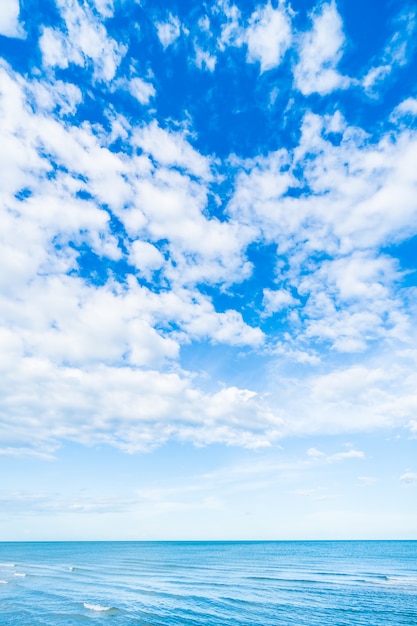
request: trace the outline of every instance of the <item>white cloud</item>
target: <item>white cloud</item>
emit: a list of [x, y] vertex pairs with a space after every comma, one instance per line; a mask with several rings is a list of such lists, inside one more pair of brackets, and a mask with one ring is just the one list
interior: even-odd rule
[[158, 270], [164, 265], [164, 257], [155, 246], [145, 241], [136, 240], [132, 243], [131, 250], [129, 257], [129, 261], [135, 265], [148, 279], [151, 277], [153, 271]]
[[[411, 310], [400, 292], [401, 268], [381, 248], [415, 235], [416, 135], [402, 128], [373, 142], [359, 129], [350, 127], [342, 115], [305, 115], [298, 146], [249, 160], [229, 159], [230, 177], [236, 171], [235, 190], [221, 220], [208, 215], [209, 196], [217, 182], [215, 160], [200, 153], [185, 132], [175, 132], [154, 122], [135, 125], [113, 111], [105, 110], [111, 130], [72, 119], [82, 101], [81, 89], [64, 81], [30, 80], [16, 74], [3, 62], [1, 76], [0, 178], [2, 219], [1, 251], [3, 260], [0, 297], [2, 397], [7, 430], [3, 451], [21, 450], [33, 440], [47, 453], [62, 438], [108, 443], [129, 450], [150, 448], [172, 437], [199, 445], [217, 442], [254, 448], [275, 444], [283, 434], [356, 432], [381, 427], [415, 428], [416, 393], [415, 362], [397, 351], [414, 340]], [[45, 29], [42, 41], [45, 65], [66, 67], [67, 63], [94, 64], [97, 77], [112, 79], [121, 55], [94, 14], [73, 1], [64, 10], [68, 33]], [[206, 392], [180, 366], [181, 347], [195, 341], [263, 351], [274, 358], [268, 382], [260, 381], [263, 372], [254, 372], [253, 387], [229, 385]], [[233, 284], [250, 278], [253, 270], [246, 249], [252, 243], [275, 246], [276, 262], [275, 289], [263, 288], [264, 317], [286, 309], [285, 329], [269, 341], [255, 322], [249, 322], [231, 298]], [[262, 29], [275, 28], [279, 21], [270, 4], [253, 14], [248, 30], [248, 51], [264, 70], [283, 57], [284, 44], [272, 54], [258, 46]], [[340, 24], [334, 5], [326, 5], [312, 28], [319, 41], [329, 24]], [[357, 365], [332, 370], [332, 352], [357, 352]], [[219, 288], [229, 304], [216, 310], [215, 301], [198, 289], [201, 283]], [[139, 78], [131, 81], [143, 103], [149, 103], [155, 87]], [[107, 275], [83, 277], [83, 254], [91, 255], [85, 266], [108, 266]], [[361, 451], [349, 450], [325, 457], [331, 462], [364, 457]], [[81, 21], [97, 35], [100, 46], [90, 48], [83, 38]], [[112, 142], [120, 136], [132, 151], [117, 152]], [[115, 236], [109, 211], [125, 226]], [[112, 268], [118, 262], [128, 269], [120, 281]], [[398, 106], [397, 112], [414, 112], [414, 100]], [[115, 62], [103, 68], [98, 48]], [[329, 44], [318, 61], [324, 73]], [[302, 367], [304, 379], [292, 379], [290, 373]], [[256, 392], [265, 385], [272, 391], [269, 397]], [[240, 16], [230, 7], [230, 19], [237, 24]], [[371, 359], [378, 343], [380, 363]], [[309, 457], [318, 459], [322, 453], [314, 448]], [[317, 42], [311, 33], [303, 41]], [[289, 360], [293, 369], [282, 372]]]
[[138, 77], [135, 77], [129, 81], [128, 85], [128, 89], [133, 97], [135, 97], [140, 103], [144, 105], [148, 104], [151, 98], [155, 96], [156, 92], [154, 86], [150, 83], [149, 83]]
[[417, 473], [409, 471], [408, 471], [401, 475], [399, 480], [403, 483], [408, 485], [415, 484], [417, 483]]
[[207, 51], [202, 49], [196, 44], [194, 44], [195, 54], [195, 63], [199, 69], [205, 69], [213, 73], [217, 61], [217, 57], [211, 54]]
[[23, 38], [25, 35], [23, 27], [19, 22], [19, 15], [20, 11], [19, 0], [2, 0], [0, 7], [0, 35], [13, 38]]
[[217, 5], [219, 10], [226, 19], [222, 24], [220, 37], [218, 41], [218, 46], [221, 51], [225, 50], [227, 46], [232, 45], [240, 46], [243, 42], [243, 29], [240, 24], [241, 15], [237, 6], [233, 4], [230, 4], [228, 0], [218, 0]]
[[325, 454], [317, 449], [315, 448], [310, 448], [307, 450], [307, 454], [309, 457], [316, 458], [320, 458], [324, 456], [325, 456]]
[[370, 68], [362, 80], [362, 84], [368, 96], [373, 97], [378, 95], [378, 90], [383, 84], [392, 74], [395, 69], [407, 65], [410, 61], [413, 54], [415, 43], [415, 35], [417, 27], [417, 15], [415, 9], [409, 9], [402, 10], [393, 22], [394, 29], [394, 33], [387, 42], [378, 60], [378, 64]]
[[209, 17], [207, 16], [209, 15], [206, 15], [204, 16], [198, 20], [198, 25], [201, 31], [206, 32], [210, 31], [210, 26], [211, 26]]
[[288, 291], [284, 290], [278, 290], [264, 289], [263, 293], [264, 295], [263, 300], [263, 304], [264, 308], [263, 315], [269, 316], [284, 309], [298, 304], [299, 303]]
[[[408, 428], [412, 432], [412, 422], [417, 406], [417, 395], [415, 391], [417, 382], [413, 367], [416, 359], [402, 358], [388, 350], [386, 354], [380, 354], [374, 358], [376, 362], [348, 367], [330, 368], [328, 373], [313, 373], [299, 379], [272, 373], [272, 363], [270, 377], [271, 403], [278, 402], [284, 418], [283, 435], [324, 433], [329, 434], [363, 432], [370, 432], [377, 429]], [[273, 392], [276, 385], [280, 385], [280, 393]], [[350, 455], [355, 456], [352, 452], [348, 451]]]
[[329, 455], [327, 455], [323, 452], [315, 448], [309, 448], [307, 451], [307, 455], [316, 462], [329, 463], [342, 462], [349, 459], [365, 459], [365, 454], [361, 451], [351, 448], [345, 451], [340, 452]]
[[364, 452], [357, 450], [351, 449], [346, 451], [337, 453], [331, 455], [326, 459], [328, 463], [339, 462], [349, 459], [364, 459], [365, 457]]
[[119, 64], [126, 51], [124, 47], [108, 36], [105, 27], [94, 15], [88, 5], [81, 6], [77, 0], [58, 0], [57, 4], [66, 25], [66, 33], [49, 27], [44, 28], [39, 42], [43, 57], [44, 66], [66, 68], [70, 62], [82, 67], [87, 67], [91, 62], [94, 70], [94, 77], [99, 80], [110, 81], [114, 78]]
[[284, 56], [292, 41], [291, 20], [291, 11], [282, 1], [275, 10], [270, 2], [257, 8], [251, 15], [245, 26], [240, 12], [237, 6], [225, 0], [217, 4], [223, 18], [220, 36], [217, 43], [219, 50], [224, 51], [229, 45], [238, 47], [247, 46], [247, 62], [252, 63], [259, 62], [261, 72], [271, 70], [282, 62]]
[[395, 121], [403, 116], [411, 115], [412, 116], [417, 116], [417, 99], [410, 97], [401, 102], [394, 110], [391, 117], [392, 120]]
[[269, 445], [278, 435], [280, 420], [265, 410], [253, 392], [231, 388], [214, 395], [205, 394], [193, 387], [190, 380], [176, 374], [164, 374], [154, 370], [142, 371], [138, 369], [99, 366], [86, 369], [59, 367], [43, 359], [26, 357], [0, 363], [2, 375], [0, 391], [3, 400], [2, 418], [4, 423], [1, 439], [2, 446], [23, 446], [40, 449], [63, 439], [76, 441], [84, 444], [105, 443], [130, 451], [149, 449], [172, 437], [200, 445], [216, 442], [253, 448]]
[[368, 93], [372, 93], [372, 91], [377, 84], [382, 82], [391, 74], [392, 68], [390, 65], [382, 65], [380, 66], [371, 68], [366, 75], [363, 80], [363, 86]]
[[351, 82], [349, 78], [340, 74], [337, 70], [337, 65], [342, 55], [342, 51], [345, 39], [342, 28], [342, 22], [334, 1], [321, 5], [321, 10], [313, 16], [313, 22], [312, 29], [304, 34], [301, 39], [299, 57], [299, 61], [294, 70], [295, 86], [305, 95], [316, 93], [323, 95], [330, 93], [336, 89], [343, 89], [348, 87]]
[[165, 49], [174, 43], [181, 33], [181, 27], [179, 19], [175, 16], [170, 13], [166, 22], [157, 22], [155, 25], [157, 30], [157, 34], [160, 41], [162, 45]]
[[[360, 130], [349, 127], [339, 114], [323, 117], [307, 114], [303, 123], [300, 143], [293, 153], [282, 151], [246, 163], [237, 177], [234, 194], [228, 206], [230, 216], [258, 229], [265, 241], [277, 246], [276, 275], [277, 292], [285, 291], [304, 303], [294, 309], [288, 320], [293, 329], [292, 339], [300, 342], [287, 345], [289, 351], [302, 350], [311, 338], [325, 342], [339, 351], [354, 352], [367, 350], [374, 341], [407, 340], [411, 326], [410, 313], [404, 305], [400, 285], [403, 278], [402, 270], [391, 257], [380, 252], [379, 247], [404, 240], [414, 235], [417, 210], [415, 203], [415, 173], [412, 168], [417, 148], [417, 135], [400, 128], [397, 135], [382, 136], [378, 142], [371, 143]], [[302, 183], [308, 189], [297, 198], [287, 192], [299, 189], [301, 183], [297, 170], [302, 172]], [[330, 133], [338, 133], [340, 141], [335, 145], [329, 138]]]
[[82, 92], [76, 85], [57, 80], [52, 84], [39, 81], [33, 81], [30, 87], [36, 101], [38, 109], [50, 113], [57, 112], [62, 115], [75, 114], [78, 106], [83, 100]]
[[252, 14], [247, 28], [244, 37], [248, 47], [248, 61], [253, 62], [260, 61], [261, 71], [262, 72], [272, 69], [280, 64], [286, 51], [290, 46], [292, 37], [291, 28], [291, 24], [288, 13], [282, 4], [277, 9], [273, 9], [271, 4], [269, 3], [263, 7], [258, 9]]
[[188, 143], [184, 136], [180, 133], [175, 133], [162, 129], [155, 120], [149, 125], [137, 130], [134, 135], [133, 141], [147, 153], [152, 155], [161, 165], [177, 166], [189, 170], [193, 175], [205, 178], [210, 178], [210, 163], [208, 159], [204, 157]]
[[[131, 156], [131, 160], [106, 148], [108, 138], [101, 128], [60, 122], [55, 112], [65, 110], [69, 116], [75, 110], [81, 95], [70, 85], [58, 82], [56, 92], [46, 83], [24, 81], [3, 65], [1, 115], [5, 123], [1, 130], [2, 160], [2, 234], [0, 244], [4, 256], [0, 303], [2, 331], [0, 369], [4, 375], [0, 393], [8, 425], [1, 444], [4, 453], [34, 447], [47, 455], [60, 439], [109, 443], [129, 450], [146, 449], [173, 437], [204, 445], [214, 441], [250, 447], [266, 446], [279, 436], [277, 425], [265, 402], [252, 391], [227, 388], [219, 396], [200, 391], [178, 365], [176, 374], [163, 373], [167, 363], [178, 361], [180, 345], [191, 340], [228, 343], [233, 346], [259, 346], [265, 338], [259, 329], [250, 327], [236, 310], [217, 312], [211, 300], [187, 283], [207, 275], [213, 280], [233, 279], [234, 274], [247, 271], [243, 251], [249, 236], [241, 233], [238, 225], [209, 220], [204, 215], [207, 180], [211, 180], [210, 162], [193, 149], [182, 134], [173, 135], [154, 125], [137, 131], [136, 144], [149, 152], [156, 166], [146, 156]], [[146, 237], [165, 238], [164, 258], [151, 241], [133, 236], [125, 240], [130, 260], [147, 277], [160, 268], [176, 286], [175, 292], [167, 288], [157, 292], [140, 286], [132, 275], [125, 285], [111, 278], [100, 287], [77, 276], [79, 252], [68, 244], [86, 246], [100, 257], [118, 261], [125, 254], [110, 230], [109, 214], [100, 207], [103, 201], [122, 219], [127, 206], [141, 206]], [[167, 165], [185, 168], [187, 172], [169, 170]], [[51, 159], [58, 165], [52, 176]], [[80, 190], [88, 194], [86, 200], [78, 196]], [[123, 133], [127, 123], [120, 121]], [[18, 196], [23, 188], [29, 193]]]
[[114, 0], [93, 0], [95, 6], [98, 12], [105, 18], [109, 18], [113, 16], [114, 12]]

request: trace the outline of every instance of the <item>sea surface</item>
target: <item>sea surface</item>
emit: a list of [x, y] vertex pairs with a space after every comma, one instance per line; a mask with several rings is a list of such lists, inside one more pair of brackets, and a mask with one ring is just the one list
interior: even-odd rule
[[233, 626], [417, 626], [417, 541], [372, 541], [300, 542], [104, 542], [0, 543], [0, 626], [52, 626], [105, 625], [178, 626], [182, 625]]

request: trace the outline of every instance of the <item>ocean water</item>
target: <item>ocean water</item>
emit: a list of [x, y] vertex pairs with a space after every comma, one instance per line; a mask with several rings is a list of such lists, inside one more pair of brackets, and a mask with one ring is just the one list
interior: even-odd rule
[[0, 543], [0, 626], [45, 626], [106, 625], [177, 626], [184, 625], [229, 626], [417, 626], [417, 541], [401, 541], [301, 542], [89, 542], [39, 543]]

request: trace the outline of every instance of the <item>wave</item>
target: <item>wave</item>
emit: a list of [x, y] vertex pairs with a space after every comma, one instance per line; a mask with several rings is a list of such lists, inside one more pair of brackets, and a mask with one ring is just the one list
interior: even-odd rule
[[0, 580], [0, 584], [8, 584], [8, 581], [4, 580]]
[[16, 572], [15, 571], [14, 576], [19, 577], [26, 577], [27, 574], [25, 573], [20, 573]]
[[416, 586], [417, 584], [417, 578], [413, 577], [388, 576], [386, 576], [385, 579], [387, 583], [393, 585]]
[[0, 567], [3, 567], [12, 568], [16, 567], [16, 564], [14, 563], [7, 562], [9, 563], [0, 563]]
[[83, 605], [86, 609], [97, 612], [104, 612], [115, 611], [114, 607], [106, 607], [102, 605], [98, 604], [95, 604], [84, 602]]

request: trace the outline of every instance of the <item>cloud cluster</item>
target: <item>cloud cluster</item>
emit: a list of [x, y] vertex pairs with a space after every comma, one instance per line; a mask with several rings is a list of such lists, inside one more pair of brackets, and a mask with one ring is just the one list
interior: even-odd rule
[[109, 81], [113, 79], [120, 61], [126, 51], [124, 47], [108, 36], [106, 29], [100, 18], [112, 16], [112, 4], [105, 2], [95, 3], [101, 16], [96, 16], [86, 3], [81, 4], [76, 0], [57, 0], [57, 5], [65, 25], [64, 29], [48, 27], [44, 28], [39, 44], [43, 55], [43, 61], [46, 67], [66, 69], [71, 63], [87, 69], [91, 64], [93, 71], [93, 77], [98, 80]]
[[[3, 453], [25, 449], [47, 454], [64, 439], [107, 443], [131, 451], [151, 448], [173, 438], [201, 445], [217, 442], [254, 448], [267, 447], [285, 435], [405, 427], [416, 432], [415, 356], [410, 347], [415, 336], [414, 312], [415, 288], [405, 285], [406, 275], [394, 249], [417, 234], [416, 174], [417, 134], [406, 121], [416, 115], [415, 99], [408, 97], [394, 106], [384, 127], [373, 136], [347, 120], [335, 106], [331, 114], [300, 106], [292, 143], [245, 158], [236, 153], [222, 160], [202, 147], [195, 130], [158, 114], [160, 78], [151, 69], [140, 77], [137, 62], [122, 65], [130, 50], [107, 32], [105, 24], [117, 11], [112, 2], [57, 1], [60, 25], [42, 25], [39, 42], [43, 66], [23, 75], [4, 61], [0, 62], [0, 209], [1, 215], [0, 332], [1, 336], [0, 385]], [[177, 53], [176, 39], [189, 36], [188, 61], [216, 76], [217, 56], [232, 48], [243, 56], [243, 63], [257, 63], [262, 76], [284, 63], [292, 72], [289, 106], [297, 97], [323, 96], [358, 85], [337, 71], [345, 43], [342, 21], [334, 2], [322, 4], [312, 13], [310, 31], [295, 32], [295, 15], [286, 3], [260, 5], [244, 18], [237, 6], [223, 0], [201, 18], [192, 33], [174, 14], [152, 24], [160, 54]], [[238, 386], [227, 374], [215, 381], [196, 380], [206, 363], [189, 372], [183, 348], [225, 346], [234, 368], [246, 368], [248, 384]], [[7, 2], [0, 12], [0, 26], [8, 37], [19, 32], [15, 3]], [[253, 372], [240, 356], [250, 351], [266, 367]], [[272, 269], [267, 275], [253, 250], [261, 250]], [[93, 101], [100, 114], [89, 120], [85, 112]], [[399, 60], [400, 40], [391, 40], [390, 48]], [[332, 461], [361, 455], [351, 449]], [[76, 85], [74, 66], [84, 77]], [[211, 23], [217, 23], [218, 37], [211, 33]]]
[[400, 285], [404, 274], [395, 259], [381, 251], [382, 247], [400, 243], [414, 234], [417, 212], [415, 201], [415, 176], [410, 166], [417, 148], [417, 136], [410, 132], [382, 135], [376, 143], [369, 141], [360, 130], [348, 126], [337, 112], [331, 117], [307, 114], [304, 119], [300, 143], [292, 152], [284, 150], [256, 160], [238, 175], [234, 195], [229, 204], [230, 214], [259, 229], [266, 241], [277, 245], [276, 290], [267, 290], [263, 298], [267, 315], [284, 309], [291, 310], [291, 318], [300, 340], [327, 342], [340, 352], [359, 352], [365, 350], [371, 341], [393, 338], [407, 340], [410, 322]]

